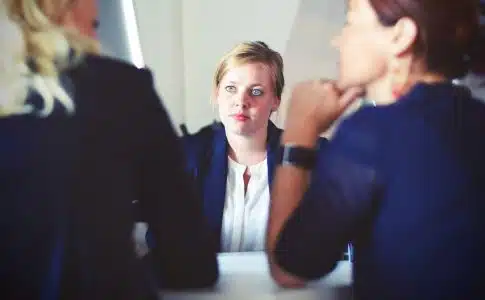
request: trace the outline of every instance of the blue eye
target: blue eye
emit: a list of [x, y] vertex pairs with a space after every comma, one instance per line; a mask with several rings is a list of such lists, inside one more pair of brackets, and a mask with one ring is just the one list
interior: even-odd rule
[[227, 92], [232, 93], [236, 92], [236, 87], [232, 85], [229, 85], [225, 87], [225, 89]]
[[261, 96], [263, 93], [263, 91], [259, 89], [252, 89], [251, 94], [253, 96]]

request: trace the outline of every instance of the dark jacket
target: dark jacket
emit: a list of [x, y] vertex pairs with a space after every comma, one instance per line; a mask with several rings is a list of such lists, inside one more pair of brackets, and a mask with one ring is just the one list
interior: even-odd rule
[[[194, 179], [199, 192], [202, 196], [205, 216], [206, 216], [213, 233], [215, 242], [220, 249], [221, 234], [226, 187], [228, 164], [228, 144], [224, 126], [220, 123], [216, 123], [203, 128], [195, 134], [184, 137], [184, 143], [186, 151], [188, 171]], [[268, 175], [268, 184], [271, 185], [274, 173], [275, 167], [277, 163], [276, 158], [282, 130], [278, 128], [271, 122], [269, 122], [267, 132], [267, 153]], [[326, 140], [322, 138], [319, 145], [322, 147]]]
[[[58, 104], [52, 115], [46, 118], [24, 115], [0, 118], [0, 237], [2, 241], [0, 248], [0, 299], [156, 299], [157, 285], [162, 281], [163, 286], [171, 288], [211, 286], [219, 276], [215, 250], [208, 241], [210, 233], [202, 212], [202, 208], [186, 174], [182, 148], [174, 132], [171, 122], [154, 89], [150, 72], [109, 59], [89, 56], [81, 64], [62, 76], [74, 97], [77, 112], [72, 116], [67, 116]], [[158, 246], [152, 249], [152, 265], [157, 276], [155, 282], [150, 282], [135, 254], [132, 233], [135, 216], [132, 205], [132, 200], [138, 200], [140, 212], [149, 224]], [[32, 94], [27, 101], [40, 104], [38, 95]]]
[[301, 204], [290, 218], [282, 232], [276, 248], [276, 261], [287, 271], [309, 279], [320, 277], [331, 271], [339, 257], [339, 251], [348, 241], [352, 241], [355, 249], [354, 260], [354, 290], [357, 299], [485, 299], [485, 256], [485, 235], [483, 231], [485, 224], [485, 105], [472, 97], [466, 89], [447, 83], [433, 85], [419, 84], [395, 103], [387, 106], [363, 108], [343, 122], [334, 137], [320, 156], [312, 175], [314, 180]]

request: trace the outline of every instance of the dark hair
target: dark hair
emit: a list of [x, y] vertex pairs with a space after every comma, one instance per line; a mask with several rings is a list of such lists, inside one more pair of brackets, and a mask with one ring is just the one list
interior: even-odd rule
[[413, 49], [416, 55], [422, 56], [429, 71], [441, 74], [449, 78], [458, 78], [463, 76], [481, 60], [481, 46], [483, 46], [483, 38], [480, 34], [478, 0], [369, 0], [381, 23], [385, 26], [392, 26], [400, 19], [404, 17], [410, 18], [418, 25], [418, 36]]

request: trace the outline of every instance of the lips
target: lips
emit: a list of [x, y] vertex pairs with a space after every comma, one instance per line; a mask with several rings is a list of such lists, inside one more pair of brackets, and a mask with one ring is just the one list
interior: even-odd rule
[[236, 114], [232, 115], [232, 119], [233, 118], [238, 121], [245, 121], [249, 119], [249, 117], [241, 113], [240, 114]]

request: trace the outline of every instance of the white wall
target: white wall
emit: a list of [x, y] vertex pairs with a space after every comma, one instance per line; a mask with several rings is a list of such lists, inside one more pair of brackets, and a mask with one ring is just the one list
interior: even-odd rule
[[[164, 101], [175, 124], [186, 123], [190, 132], [194, 132], [217, 117], [215, 111], [210, 102], [212, 76], [219, 58], [237, 43], [244, 40], [261, 40], [282, 54], [285, 63], [286, 91], [297, 81], [313, 77], [334, 77], [336, 73], [336, 52], [330, 48], [329, 42], [344, 20], [344, 9], [345, 1], [325, 0], [187, 0], [133, 0], [137, 17], [141, 46], [146, 65], [155, 73], [158, 91], [164, 96]], [[284, 122], [285, 101], [275, 119], [280, 127]], [[289, 95], [285, 92], [283, 100]]]
[[131, 62], [132, 60], [129, 49], [129, 41], [125, 23], [122, 5], [122, 2], [118, 0], [98, 0], [98, 10], [100, 22], [97, 31], [98, 37], [102, 44], [103, 54], [116, 57], [127, 62]]
[[182, 23], [181, 0], [133, 0], [135, 10], [137, 18], [138, 29], [144, 62], [151, 70], [155, 77], [156, 88], [162, 97], [175, 125], [177, 125], [185, 121], [184, 103], [185, 99], [184, 71], [183, 67], [184, 63], [182, 37]]
[[282, 53], [285, 65], [286, 92], [283, 96], [283, 102], [278, 113], [277, 124], [281, 127], [283, 127], [286, 114], [287, 102], [291, 88], [296, 83], [303, 80], [318, 78], [336, 78], [338, 69], [337, 68], [338, 54], [336, 50], [331, 47], [330, 42], [339, 31], [344, 22], [345, 14], [345, 1], [325, 0], [301, 0], [292, 28], [291, 32], [287, 39], [286, 47]]
[[287, 41], [298, 9], [299, 0], [247, 0], [243, 2], [239, 0], [183, 0], [183, 26], [185, 69], [186, 105], [186, 120], [189, 131], [193, 131], [210, 122], [216, 117], [215, 110], [210, 103], [212, 77], [217, 63], [222, 55], [237, 43], [244, 40], [262, 40], [276, 50], [281, 52], [285, 50]]
[[[338, 32], [344, 20], [345, 1], [335, 0], [157, 0], [133, 0], [143, 56], [146, 65], [153, 71], [156, 86], [177, 128], [179, 124], [186, 123], [190, 132], [194, 132], [217, 117], [215, 109], [210, 103], [212, 76], [219, 58], [238, 42], [245, 40], [262, 40], [274, 49], [280, 52], [284, 58], [286, 86], [280, 111], [273, 118], [281, 128], [284, 123], [286, 112], [286, 101], [293, 84], [301, 80], [317, 77], [336, 77], [337, 52], [330, 47], [331, 38]], [[100, 35], [107, 47], [114, 55], [126, 60], [127, 56], [125, 41], [127, 30], [121, 26], [117, 28], [119, 20], [114, 12], [123, 13], [122, 4], [132, 0], [99, 0], [100, 4], [101, 22]], [[476, 93], [483, 97], [483, 89], [476, 88]]]

